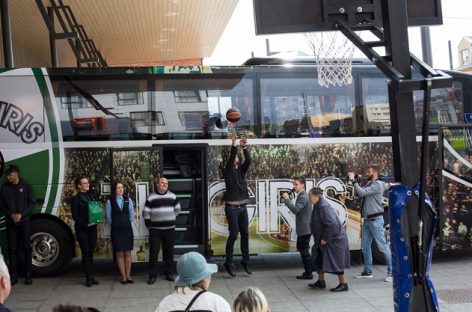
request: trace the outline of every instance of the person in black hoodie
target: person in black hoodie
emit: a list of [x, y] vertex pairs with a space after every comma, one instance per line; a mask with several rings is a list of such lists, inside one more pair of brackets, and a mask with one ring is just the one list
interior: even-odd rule
[[99, 284], [93, 275], [93, 255], [96, 244], [97, 236], [97, 223], [89, 223], [88, 212], [88, 201], [91, 201], [92, 199], [89, 193], [90, 185], [88, 177], [84, 175], [79, 177], [75, 181], [75, 186], [78, 192], [71, 200], [71, 209], [72, 217], [75, 222], [75, 230], [77, 239], [81, 250], [83, 270], [86, 276], [85, 286], [88, 287]]
[[249, 263], [249, 237], [248, 228], [249, 224], [248, 213], [246, 203], [249, 198], [247, 183], [245, 177], [251, 162], [251, 157], [246, 138], [240, 139], [240, 145], [243, 151], [244, 159], [242, 165], [237, 154], [237, 148], [236, 144], [237, 138], [235, 134], [231, 136], [232, 144], [229, 158], [224, 169], [224, 176], [226, 189], [225, 198], [225, 214], [228, 222], [229, 234], [226, 245], [226, 251], [224, 267], [230, 276], [235, 277], [236, 275], [234, 270], [233, 255], [234, 244], [240, 232], [241, 236], [241, 250], [243, 258], [241, 264], [248, 275], [252, 273]]
[[18, 282], [18, 264], [23, 262], [17, 258], [21, 253], [17, 252], [21, 246], [24, 251], [24, 259], [25, 285], [32, 285], [31, 273], [32, 265], [32, 250], [30, 242], [31, 231], [30, 216], [35, 200], [32, 186], [25, 180], [19, 177], [19, 168], [14, 165], [9, 165], [5, 171], [7, 182], [2, 186], [0, 194], [0, 205], [6, 217], [7, 236], [8, 240], [9, 266], [12, 286]]

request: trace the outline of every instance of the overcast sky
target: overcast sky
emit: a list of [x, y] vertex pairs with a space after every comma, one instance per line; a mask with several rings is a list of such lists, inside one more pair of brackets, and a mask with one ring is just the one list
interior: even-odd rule
[[[256, 56], [266, 56], [265, 38], [270, 38], [270, 51], [295, 51], [299, 50], [311, 54], [309, 47], [302, 34], [293, 34], [262, 36], [255, 36], [252, 0], [240, 0], [238, 5], [211, 57], [204, 60], [204, 65], [239, 65], [251, 56], [251, 51]], [[448, 40], [451, 40], [453, 63], [454, 68], [458, 67], [457, 47], [463, 36], [472, 36], [472, 0], [442, 0], [443, 25], [430, 27], [433, 56], [433, 67], [440, 69], [449, 69], [449, 59]], [[411, 52], [421, 58], [422, 54], [421, 47], [420, 29], [415, 27], [409, 29], [409, 40]], [[358, 57], [364, 55], [359, 52]]]

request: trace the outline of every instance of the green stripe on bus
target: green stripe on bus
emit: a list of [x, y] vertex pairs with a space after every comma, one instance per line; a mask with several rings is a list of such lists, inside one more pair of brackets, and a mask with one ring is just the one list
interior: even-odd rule
[[50, 132], [51, 136], [52, 156], [52, 179], [50, 182], [51, 187], [49, 197], [47, 203], [46, 213], [51, 213], [58, 190], [60, 166], [60, 157], [59, 142], [58, 127], [54, 113], [54, 109], [44, 76], [40, 68], [32, 68], [33, 72], [39, 88], [42, 94], [45, 111], [48, 122]]

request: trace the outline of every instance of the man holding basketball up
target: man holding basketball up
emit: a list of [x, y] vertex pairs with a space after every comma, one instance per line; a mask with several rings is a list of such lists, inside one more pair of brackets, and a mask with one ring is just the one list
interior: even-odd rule
[[230, 276], [235, 277], [236, 275], [233, 262], [233, 254], [234, 244], [240, 232], [241, 236], [241, 244], [240, 248], [243, 256], [241, 263], [247, 274], [251, 274], [252, 272], [249, 262], [249, 239], [248, 228], [249, 222], [246, 204], [249, 196], [245, 177], [250, 165], [251, 159], [246, 137], [242, 138], [239, 143], [243, 151], [244, 161], [242, 164], [237, 154], [237, 134], [231, 134], [232, 144], [229, 158], [224, 171], [224, 176], [226, 188], [225, 201], [226, 201], [225, 210], [225, 214], [227, 219], [229, 230], [229, 236], [226, 245], [226, 254], [224, 266]]

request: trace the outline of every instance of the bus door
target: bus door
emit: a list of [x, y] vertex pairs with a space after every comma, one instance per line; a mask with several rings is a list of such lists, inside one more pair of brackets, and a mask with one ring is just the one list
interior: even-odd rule
[[207, 172], [208, 144], [170, 144], [168, 145], [159, 145], [160, 155], [160, 163], [161, 175], [167, 178], [169, 182], [169, 190], [176, 194], [179, 200], [181, 207], [181, 212], [177, 218], [176, 225], [176, 238], [175, 253], [182, 254], [189, 251], [196, 251], [208, 255], [209, 248], [208, 235], [208, 202], [207, 197], [208, 191]]

